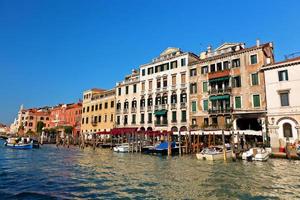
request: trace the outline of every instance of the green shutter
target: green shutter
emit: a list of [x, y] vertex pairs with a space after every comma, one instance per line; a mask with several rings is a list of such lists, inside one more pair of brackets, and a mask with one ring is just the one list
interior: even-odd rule
[[235, 97], [235, 107], [236, 109], [240, 109], [241, 107], [241, 97]]
[[172, 121], [175, 122], [176, 122], [177, 118], [177, 114], [176, 111], [173, 111], [172, 114]]
[[203, 82], [203, 92], [207, 92], [207, 82]]
[[260, 107], [260, 96], [258, 95], [253, 95], [253, 106], [256, 107]]
[[196, 112], [196, 101], [192, 101], [192, 112]]
[[203, 100], [203, 110], [206, 111], [208, 110], [208, 100]]
[[251, 74], [252, 80], [252, 85], [258, 85], [258, 73], [254, 73], [256, 74]]

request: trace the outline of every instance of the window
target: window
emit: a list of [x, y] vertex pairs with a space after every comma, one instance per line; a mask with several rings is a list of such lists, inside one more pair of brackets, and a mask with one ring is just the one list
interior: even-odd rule
[[197, 125], [197, 121], [194, 117], [192, 120], [192, 125]]
[[186, 60], [187, 59], [183, 58], [181, 60], [181, 66], [186, 66]]
[[149, 80], [149, 90], [152, 90], [152, 80]]
[[171, 69], [173, 69], [177, 68], [177, 61], [173, 61], [172, 63], [171, 61]]
[[216, 126], [218, 123], [218, 118], [217, 117], [213, 117], [212, 120], [212, 124]]
[[135, 83], [133, 86], [133, 93], [136, 93], [137, 91], [137, 85]]
[[143, 112], [141, 115], [141, 122], [139, 123], [144, 124], [145, 121], [144, 120], [145, 116]]
[[226, 69], [229, 69], [229, 61], [224, 61], [223, 64], [224, 71]]
[[147, 101], [147, 105], [150, 106], [154, 105], [153, 104], [153, 100], [152, 97], [149, 97]]
[[108, 107], [108, 102], [105, 102], [105, 109], [109, 108]]
[[157, 81], [157, 88], [161, 88], [161, 80], [159, 78]]
[[154, 74], [153, 73], [153, 67], [149, 67], [151, 68], [148, 68], [148, 75]]
[[88, 124], [88, 117], [86, 117], [86, 124]]
[[284, 123], [283, 125], [283, 129], [284, 137], [288, 137], [286, 138], [290, 137], [293, 137], [292, 132], [292, 127], [290, 123]]
[[107, 115], [103, 116], [105, 117], [104, 120], [104, 122], [107, 122]]
[[205, 66], [201, 67], [201, 74], [205, 74], [208, 73], [208, 66]]
[[197, 110], [197, 102], [196, 101], [192, 101], [192, 112], [196, 112]]
[[254, 108], [259, 107], [260, 107], [260, 95], [253, 95], [253, 106]]
[[208, 126], [209, 123], [209, 119], [208, 118], [204, 118], [203, 122], [204, 126]]
[[287, 81], [288, 79], [288, 71], [286, 70], [281, 70], [283, 71], [278, 71], [279, 82], [280, 81]]
[[171, 96], [171, 104], [176, 104], [177, 102], [177, 94], [175, 93], [174, 92]]
[[279, 96], [280, 95], [281, 106], [289, 106], [289, 92], [287, 91], [283, 92], [280, 92]]
[[89, 112], [89, 105], [87, 108], [87, 112]]
[[166, 88], [167, 86], [167, 78], [165, 78], [167, 77], [163, 78], [163, 87]]
[[145, 69], [142, 69], [142, 76], [145, 76]]
[[210, 72], [215, 72], [216, 71], [215, 68], [215, 64], [211, 64], [210, 67]]
[[92, 122], [95, 123], [97, 122], [97, 116], [94, 116], [94, 118]]
[[132, 106], [131, 104], [132, 108], [136, 108], [137, 106], [137, 102], [138, 101], [134, 100], [132, 102]]
[[85, 113], [85, 107], [83, 107], [83, 111], [81, 112]]
[[120, 116], [117, 116], [117, 124], [120, 125]]
[[241, 97], [240, 96], [236, 96], [235, 99], [235, 107], [236, 109], [240, 109], [241, 107]]
[[94, 111], [94, 105], [91, 106], [91, 111]]
[[140, 101], [140, 107], [145, 107], [145, 99], [143, 97]]
[[251, 77], [252, 85], [258, 85], [259, 83], [258, 77], [258, 73], [253, 73], [255, 74], [251, 74]]
[[111, 114], [111, 120], [109, 121], [113, 122], [114, 120], [113, 114]]
[[207, 92], [208, 86], [207, 82], [203, 82], [203, 92]]
[[121, 88], [118, 88], [118, 95], [121, 96]]
[[102, 110], [102, 104], [99, 104], [99, 110]]
[[186, 103], [187, 101], [187, 94], [186, 93], [182, 93], [180, 96], [180, 102], [182, 103]]
[[84, 124], [84, 118], [82, 118], [82, 124]]
[[251, 65], [256, 64], [257, 64], [257, 54], [253, 54], [255, 55], [251, 55], [250, 58], [250, 63]]
[[176, 111], [172, 111], [172, 122], [177, 122], [177, 112]]
[[164, 94], [163, 98], [162, 96], [162, 104], [168, 104], [168, 98], [167, 94]]
[[101, 120], [101, 115], [99, 115], [98, 117], [98, 121], [100, 124]]
[[126, 86], [126, 94], [128, 94], [129, 88], [129, 86]]
[[186, 75], [185, 74], [181, 74], [181, 84], [185, 84], [186, 82]]
[[141, 85], [142, 91], [145, 91], [145, 82], [142, 82], [142, 87]]
[[222, 71], [222, 63], [217, 63], [217, 71]]
[[111, 101], [111, 108], [115, 107], [114, 106], [114, 101]]
[[172, 78], [172, 86], [176, 86], [176, 75], [173, 75]]
[[190, 76], [192, 77], [197, 75], [197, 71], [196, 68], [194, 69], [190, 69]]
[[132, 124], [136, 124], [136, 115], [134, 113], [132, 116]]
[[98, 105], [99, 104], [95, 105], [95, 111], [99, 110], [98, 109]]
[[148, 123], [152, 123], [152, 113], [148, 113]]
[[233, 60], [232, 61], [232, 65], [233, 69], [235, 67], [240, 67], [240, 59], [235, 59]]
[[208, 100], [203, 100], [203, 111], [207, 111], [208, 109]]
[[240, 76], [235, 76], [237, 77], [233, 77], [232, 86], [235, 87], [241, 87], [241, 80]]
[[186, 116], [186, 112], [187, 111], [183, 110], [181, 112], [181, 120], [182, 122], [186, 122], [187, 121]]
[[128, 123], [128, 116], [126, 115], [124, 115], [124, 125], [127, 125]]
[[197, 83], [191, 83], [190, 86], [190, 94], [196, 94], [197, 92]]

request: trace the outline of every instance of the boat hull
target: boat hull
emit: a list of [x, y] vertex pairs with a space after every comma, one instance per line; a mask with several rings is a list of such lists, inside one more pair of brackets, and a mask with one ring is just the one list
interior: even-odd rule
[[33, 144], [32, 143], [26, 144], [12, 144], [6, 143], [8, 144], [4, 144], [8, 147], [14, 149], [32, 149], [33, 148]]
[[116, 152], [125, 153], [129, 152], [129, 146], [117, 146], [113, 148], [113, 151]]
[[[224, 160], [224, 154], [223, 152], [219, 152], [219, 153], [212, 154], [198, 153], [196, 155], [197, 159], [202, 160], [216, 161], [217, 160]], [[226, 151], [226, 156], [227, 160], [228, 158], [232, 158], [232, 151]]]

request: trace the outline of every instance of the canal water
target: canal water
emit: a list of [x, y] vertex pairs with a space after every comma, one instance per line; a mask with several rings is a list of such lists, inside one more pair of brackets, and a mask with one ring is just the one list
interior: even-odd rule
[[97, 149], [93, 151], [90, 147], [83, 150], [75, 147], [69, 148], [57, 148], [53, 145], [44, 145], [40, 149], [26, 150], [17, 150], [9, 149], [3, 146], [3, 141], [0, 141], [0, 199], [122, 199], [240, 199], [300, 199], [300, 190], [299, 161], [273, 160], [264, 163], [256, 162], [212, 162], [196, 160], [195, 156], [171, 157], [164, 157], [139, 154], [128, 154], [114, 153], [108, 149]]

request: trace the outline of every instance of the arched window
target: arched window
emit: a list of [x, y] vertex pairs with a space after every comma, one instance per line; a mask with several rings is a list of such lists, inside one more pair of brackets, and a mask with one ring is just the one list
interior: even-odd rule
[[161, 96], [159, 94], [155, 99], [155, 105], [160, 105], [161, 103]]
[[124, 109], [128, 109], [129, 107], [129, 102], [126, 100], [124, 104]]
[[187, 95], [184, 91], [182, 94], [181, 92], [180, 99], [181, 104], [182, 103], [186, 103], [187, 101]]
[[176, 104], [177, 102], [177, 94], [175, 93], [174, 92], [171, 96], [171, 104]]
[[284, 123], [283, 126], [283, 131], [284, 137], [290, 137], [288, 138], [293, 137], [292, 132], [292, 127], [290, 123]]
[[147, 100], [147, 104], [148, 106], [152, 106], [153, 104], [153, 100], [152, 96], [149, 96]]
[[132, 108], [136, 108], [137, 106], [137, 101], [134, 99], [132, 102], [132, 106], [131, 104]]
[[162, 100], [162, 104], [168, 104], [168, 97], [166, 92], [165, 94], [163, 94]]

